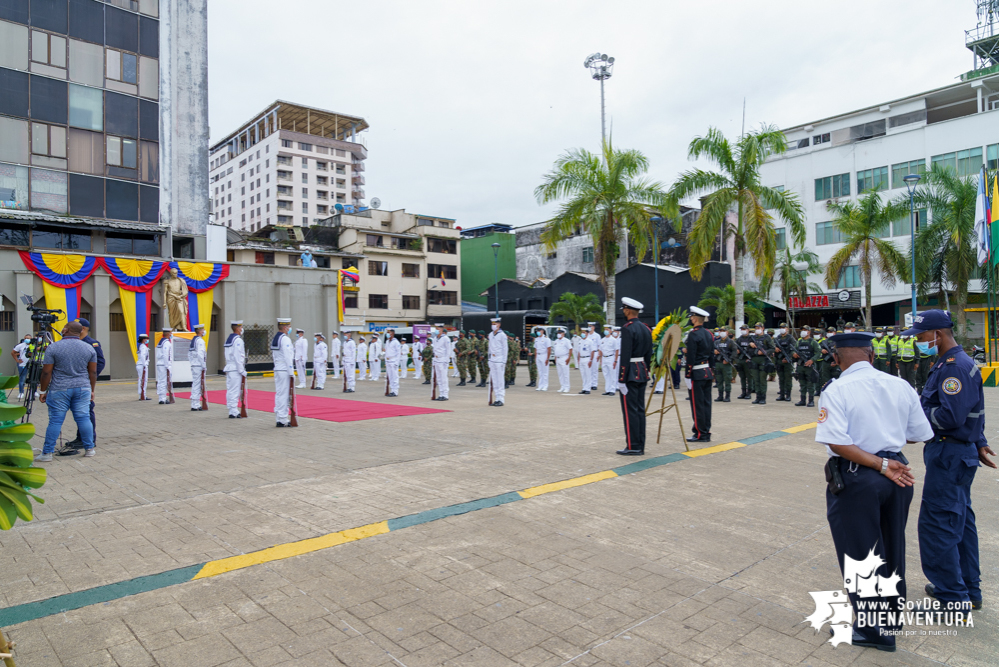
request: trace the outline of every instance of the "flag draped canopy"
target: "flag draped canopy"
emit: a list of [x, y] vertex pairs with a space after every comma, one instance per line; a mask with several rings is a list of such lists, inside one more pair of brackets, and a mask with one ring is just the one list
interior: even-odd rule
[[62, 330], [68, 322], [79, 318], [82, 297], [81, 290], [82, 284], [91, 277], [98, 266], [98, 258], [82, 255], [53, 254], [23, 251], [18, 251], [26, 268], [42, 279], [46, 308], [63, 311], [59, 318], [52, 326], [53, 334], [56, 340], [60, 339]]

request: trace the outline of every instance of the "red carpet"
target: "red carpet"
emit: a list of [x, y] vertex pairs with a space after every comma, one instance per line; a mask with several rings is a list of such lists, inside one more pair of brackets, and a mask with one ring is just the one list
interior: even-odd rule
[[[296, 413], [298, 417], [311, 418], [334, 422], [346, 422], [404, 416], [449, 412], [449, 410], [434, 409], [387, 403], [378, 403], [332, 398], [296, 393]], [[274, 396], [272, 392], [248, 389], [247, 394], [247, 409], [274, 413]], [[223, 390], [207, 391], [208, 403], [225, 406], [227, 393]], [[189, 392], [178, 392], [174, 394], [178, 400], [191, 398]]]

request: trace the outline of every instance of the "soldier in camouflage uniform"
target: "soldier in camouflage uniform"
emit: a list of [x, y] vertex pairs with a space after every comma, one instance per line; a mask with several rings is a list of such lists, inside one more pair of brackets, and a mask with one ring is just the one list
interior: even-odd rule
[[466, 336], [464, 331], [458, 331], [458, 338], [455, 342], [455, 357], [457, 370], [459, 374], [460, 380], [457, 386], [466, 386], [466, 379], [468, 363], [469, 341]]
[[488, 368], [488, 343], [485, 336], [485, 331], [477, 333], [476, 350], [480, 375], [480, 381], [477, 386], [482, 387], [486, 387], [488, 382], [489, 369]]
[[519, 339], [511, 334], [508, 334], [508, 356], [506, 370], [506, 375], [505, 379], [507, 388], [515, 384], [517, 366], [519, 362], [521, 347]]
[[536, 387], [537, 384], [538, 374], [537, 366], [535, 358], [536, 353], [535, 349], [534, 338], [530, 337], [527, 344], [528, 348], [528, 363], [530, 382], [527, 386], [530, 387]]
[[425, 379], [424, 384], [431, 384], [432, 368], [432, 363], [434, 352], [432, 342], [428, 339], [424, 348], [421, 352], [422, 364], [422, 368]]
[[467, 336], [467, 340], [468, 350], [465, 364], [468, 375], [468, 384], [475, 385], [476, 371], [478, 367], [476, 345], [476, 337], [474, 329], [466, 332]]
[[797, 345], [797, 339], [788, 331], [786, 322], [780, 322], [779, 326], [782, 333], [777, 336], [774, 341], [777, 346], [784, 350], [786, 357], [777, 349], [774, 359], [777, 369], [777, 375], [779, 383], [779, 394], [776, 401], [781, 402], [790, 402], [793, 385], [792, 380], [794, 373], [794, 363], [788, 362], [787, 357], [793, 359], [792, 355]]
[[794, 405], [801, 406], [814, 407], [814, 396], [816, 389], [822, 387], [816, 385], [816, 373], [813, 369], [815, 362], [821, 355], [821, 347], [811, 336], [810, 326], [802, 326], [794, 355], [798, 363], [797, 371], [800, 390], [800, 400]]

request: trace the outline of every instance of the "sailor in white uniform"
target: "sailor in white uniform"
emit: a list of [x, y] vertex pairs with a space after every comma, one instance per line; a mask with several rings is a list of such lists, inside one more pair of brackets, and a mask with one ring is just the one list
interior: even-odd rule
[[401, 340], [400, 345], [399, 377], [406, 378], [408, 373], [408, 363], [410, 348], [409, 344]]
[[505, 376], [508, 353], [509, 340], [507, 334], [501, 330], [500, 318], [491, 318], [491, 331], [488, 336], [488, 348], [489, 380], [494, 401], [490, 405], [500, 407], [504, 405], [505, 393]]
[[368, 347], [367, 355], [370, 380], [375, 381], [379, 380], [380, 376], [382, 347], [377, 335], [371, 335]]
[[363, 336], [359, 336], [359, 340], [356, 344], [356, 354], [355, 359], [358, 370], [358, 379], [362, 381], [367, 379], [367, 357], [368, 345]]
[[602, 369], [604, 374], [605, 386], [603, 395], [615, 395], [617, 390], [617, 381], [618, 359], [620, 347], [620, 339], [615, 331], [612, 330], [609, 335], [602, 338], [599, 344], [599, 356]]
[[290, 328], [291, 318], [277, 318], [278, 331], [271, 343], [271, 349], [274, 366], [275, 390], [275, 414], [277, 427], [288, 427], [290, 423], [289, 411], [290, 407], [290, 385], [295, 366], [295, 346], [287, 334]]
[[240, 418], [239, 403], [243, 379], [247, 376], [245, 365], [245, 346], [241, 336], [243, 329], [243, 320], [235, 320], [230, 322], [232, 331], [224, 344], [224, 352], [226, 364], [223, 370], [226, 377], [226, 404], [229, 418]]
[[556, 369], [560, 384], [559, 393], [568, 393], [570, 390], [570, 373], [569, 362], [573, 351], [571, 343], [565, 336], [564, 331], [558, 331], [556, 339], [552, 345], [552, 350], [556, 363]]
[[355, 392], [356, 378], [355, 367], [357, 351], [357, 345], [353, 339], [353, 334], [347, 331], [342, 350], [343, 373], [345, 374], [345, 392], [350, 393]]
[[443, 401], [448, 400], [449, 390], [448, 367], [451, 359], [452, 347], [451, 341], [446, 332], [443, 324], [438, 324], [432, 332], [436, 337], [433, 341], [433, 373], [436, 383], [438, 397], [434, 400]]
[[533, 361], [536, 365], [538, 378], [536, 391], [548, 391], [550, 369], [550, 361], [552, 354], [552, 341], [547, 335], [545, 329], [539, 329], [534, 342], [534, 359]]
[[192, 411], [202, 411], [202, 392], [205, 388], [207, 357], [207, 350], [204, 339], [205, 324], [198, 324], [194, 326], [195, 335], [191, 340], [189, 351], [189, 359], [192, 376], [192, 384], [190, 396]]
[[339, 334], [337, 333], [332, 338], [329, 343], [329, 359], [332, 366], [334, 379], [339, 379], [341, 371], [341, 353], [342, 345]]
[[136, 367], [138, 378], [138, 388], [139, 400], [151, 400], [146, 394], [148, 382], [148, 370], [149, 362], [148, 335], [142, 333], [138, 338], [137, 356]]
[[297, 372], [297, 381], [296, 388], [306, 388], [307, 369], [308, 343], [304, 336], [305, 332], [301, 329], [296, 329], [297, 340], [294, 343], [294, 368]]
[[394, 329], [387, 329], [384, 353], [388, 383], [389, 397], [397, 397], [399, 389], [399, 379], [400, 363], [405, 363], [402, 351], [404, 347], [396, 337]]
[[581, 341], [578, 352], [578, 360], [577, 362], [581, 377], [582, 388], [579, 394], [590, 394], [592, 384], [591, 375], [593, 370], [592, 361], [594, 350], [591, 339], [592, 334], [588, 331], [584, 330], [581, 336]]
[[414, 379], [419, 379], [422, 366], [422, 352], [426, 345], [426, 344], [421, 338], [415, 338], [411, 347], [414, 370]]
[[166, 327], [162, 332], [162, 336], [156, 351], [156, 368], [157, 376], [156, 380], [157, 394], [159, 404], [167, 404], [169, 397], [172, 393], [173, 344], [172, 339], [172, 329]]
[[591, 362], [590, 367], [590, 380], [591, 384], [589, 388], [595, 392], [598, 388], [598, 377], [601, 364], [599, 358], [599, 347], [602, 337], [596, 330], [596, 322], [589, 322], [589, 332], [586, 339], [589, 341], [591, 350], [590, 357]]
[[325, 386], [328, 355], [328, 347], [321, 332], [314, 333], [313, 364], [314, 389], [319, 390], [323, 390]]

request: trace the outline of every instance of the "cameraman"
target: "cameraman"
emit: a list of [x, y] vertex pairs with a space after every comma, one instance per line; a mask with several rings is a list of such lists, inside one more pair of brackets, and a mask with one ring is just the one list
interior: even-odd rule
[[25, 334], [22, 341], [12, 349], [11, 356], [15, 359], [18, 368], [19, 388], [18, 400], [22, 400], [24, 390], [25, 376], [27, 371], [29, 358], [31, 353], [32, 339], [31, 334]]
[[[91, 346], [95, 349], [97, 356], [97, 366], [96, 370], [98, 377], [104, 369], [106, 364], [102, 349], [100, 343], [89, 336], [90, 330], [90, 322], [86, 319], [83, 318], [76, 320], [83, 328], [80, 338], [84, 342]], [[93, 430], [93, 442], [96, 446], [96, 428], [95, 405], [92, 397], [89, 409], [89, 415]], [[78, 449], [83, 445], [79, 428], [76, 437], [66, 445]]]
[[40, 401], [48, 406], [48, 424], [42, 454], [34, 459], [39, 462], [50, 462], [67, 411], [71, 411], [81, 434], [86, 457], [95, 456], [93, 431], [88, 412], [95, 389], [97, 374], [97, 353], [95, 348], [81, 340], [83, 328], [79, 322], [69, 322], [62, 331], [63, 338], [48, 347], [40, 381]]

